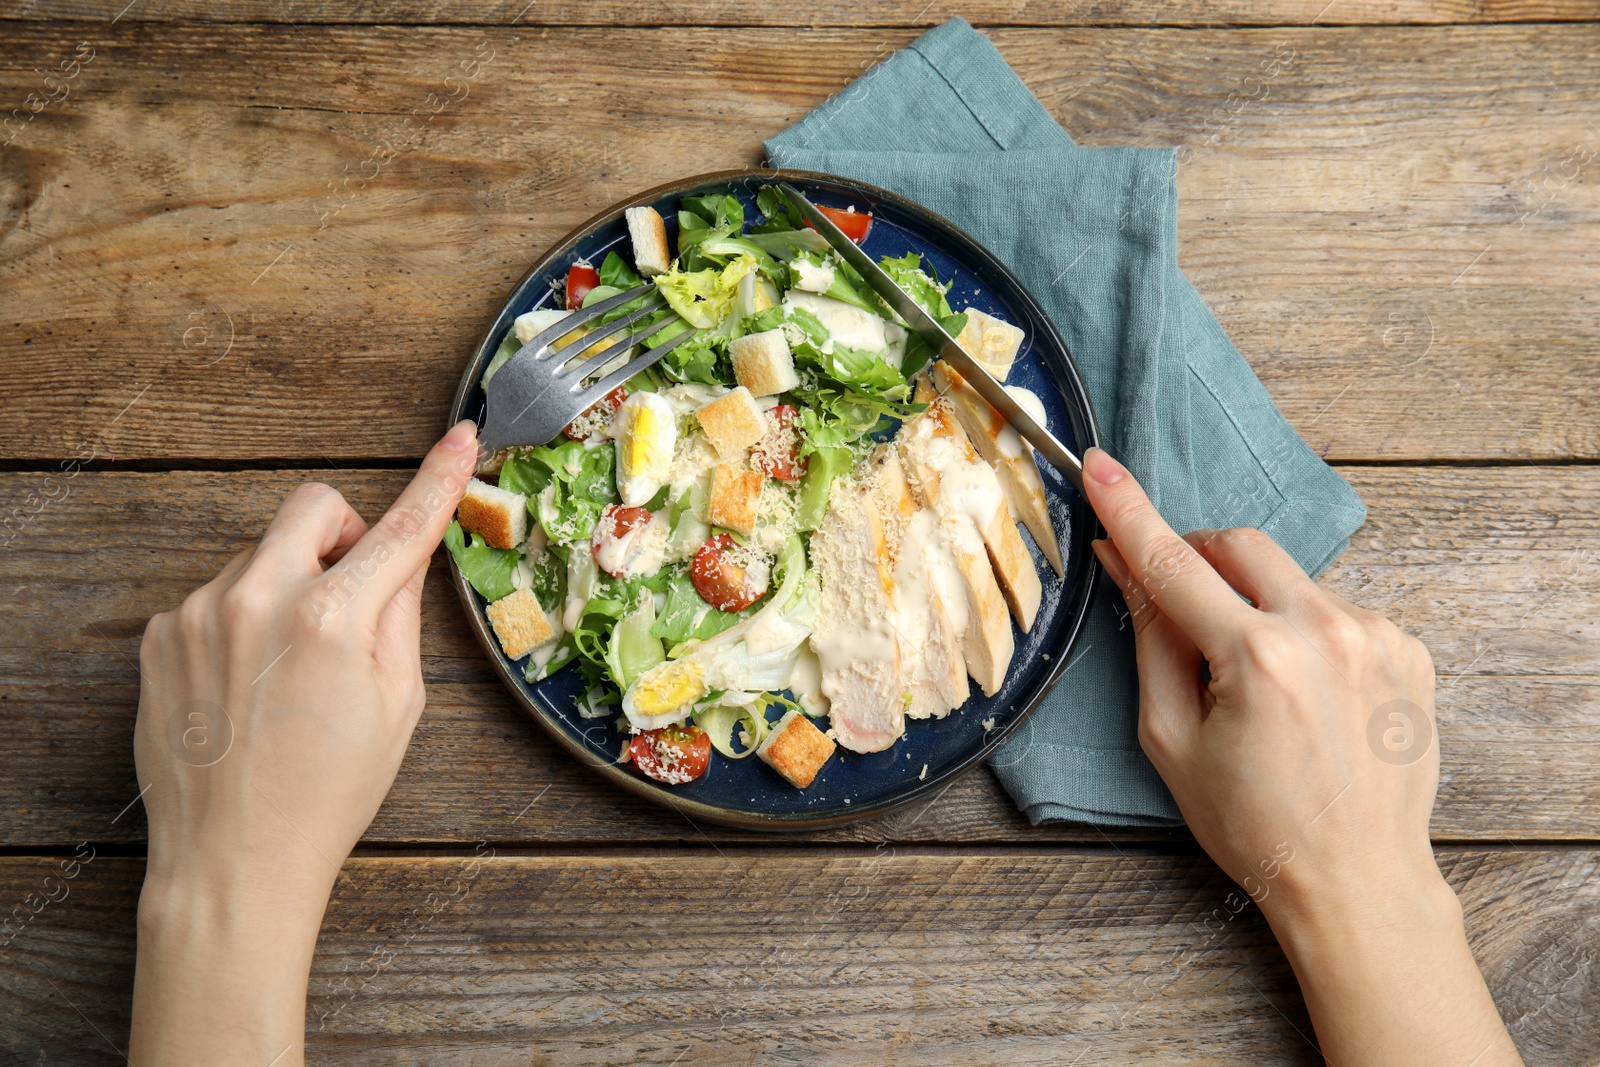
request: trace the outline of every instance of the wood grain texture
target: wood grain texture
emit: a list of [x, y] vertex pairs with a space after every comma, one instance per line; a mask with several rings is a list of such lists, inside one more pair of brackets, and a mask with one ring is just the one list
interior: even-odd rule
[[885, 0], [838, 1], [793, 5], [740, 3], [735, 0], [671, 0], [665, 4], [630, 0], [497, 0], [469, 5], [432, 0], [384, 0], [360, 5], [319, 0], [265, 3], [254, 0], [142, 0], [130, 6], [123, 0], [35, 0], [0, 12], [0, 19], [111, 21], [214, 21], [219, 22], [397, 24], [461, 23], [526, 26], [623, 25], [927, 27], [957, 15], [982, 26], [1214, 26], [1408, 24], [1586, 21], [1596, 19], [1596, 9], [1586, 0], [1310, 0], [1055, 0], [1047, 3], [1013, 0], [908, 4]]
[[[693, 172], [759, 162], [760, 144], [915, 33], [911, 30], [503, 28], [159, 25], [123, 22], [113, 26], [11, 23], [0, 45], [0, 100], [24, 104], [81, 40], [95, 50], [60, 99], [6, 131], [0, 165], [0, 283], [7, 293], [0, 339], [0, 458], [53, 459], [90, 450], [120, 458], [333, 461], [417, 456], [437, 432], [466, 355], [514, 282], [547, 243], [620, 196]], [[1552, 459], [1600, 457], [1600, 329], [1592, 296], [1600, 276], [1600, 134], [1591, 103], [1600, 91], [1600, 26], [1218, 30], [994, 30], [996, 45], [1052, 111], [1085, 144], [1183, 145], [1180, 260], [1289, 417], [1313, 445], [1335, 459]], [[1264, 57], [1294, 56], [1275, 78], [1258, 82]], [[465, 82], [459, 64], [492, 56]]]
[[[1061, 852], [1001, 855], [883, 851], [510, 857], [360, 858], [347, 862], [326, 917], [309, 990], [309, 1064], [658, 1064], [960, 1064], [1319, 1064], [1294, 978], [1255, 907], [1205, 858]], [[1530, 1063], [1581, 1065], [1600, 1057], [1600, 1037], [1590, 1023], [1600, 1009], [1600, 855], [1585, 849], [1512, 853], [1444, 850], [1439, 862], [1462, 899], [1475, 953], [1518, 1045]], [[12, 942], [0, 980], [0, 1043], [17, 1063], [115, 1064], [126, 1040], [139, 861], [99, 858], [81, 868], [65, 899], [44, 909]], [[0, 859], [0, 900], [26, 900], [59, 861]]]
[[[1433, 832], [1440, 840], [1600, 839], [1600, 472], [1592, 467], [1347, 469], [1372, 518], [1323, 581], [1356, 602], [1383, 612], [1428, 643], [1439, 667], [1443, 773]], [[139, 636], [150, 613], [171, 609], [260, 533], [280, 498], [304, 476], [319, 477], [338, 487], [372, 520], [406, 480], [404, 471], [263, 473], [84, 473], [48, 488], [40, 474], [0, 474], [0, 501], [19, 501], [30, 491], [56, 495], [0, 553], [0, 596], [10, 612], [0, 638], [0, 732], [7, 738], [9, 774], [0, 778], [0, 845], [142, 840], [141, 809], [116, 817], [137, 795], [130, 759]], [[474, 643], [440, 561], [426, 589], [423, 659], [431, 700], [399, 780], [368, 835], [372, 842], [588, 842], [774, 840], [701, 826], [624, 796], [566, 757], [513, 705]], [[1085, 827], [1029, 828], [986, 769], [963, 778], [938, 800], [806, 839], [842, 842], [918, 841], [1173, 840], [1173, 834], [1136, 834]]]

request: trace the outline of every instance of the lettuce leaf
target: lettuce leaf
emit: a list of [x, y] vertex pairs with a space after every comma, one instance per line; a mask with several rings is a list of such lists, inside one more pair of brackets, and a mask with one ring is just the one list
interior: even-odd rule
[[949, 285], [940, 285], [935, 277], [931, 277], [921, 269], [922, 259], [918, 253], [909, 252], [901, 257], [881, 257], [880, 264], [885, 272], [921, 306], [931, 316], [936, 319], [949, 318], [953, 313], [946, 296]]
[[747, 240], [763, 249], [767, 254], [779, 260], [788, 261], [805, 254], [826, 253], [830, 247], [820, 234], [810, 228], [767, 232], [751, 232], [744, 235]]
[[500, 486], [528, 494], [530, 512], [539, 520], [551, 542], [562, 545], [588, 539], [605, 506], [617, 501], [614, 480], [615, 450], [606, 446], [588, 450], [582, 441], [563, 441], [559, 443], [523, 450], [508, 457], [500, 475]]
[[687, 567], [675, 567], [672, 571], [666, 590], [665, 602], [652, 627], [652, 633], [672, 647], [690, 640], [704, 640], [735, 625], [758, 610], [757, 604], [737, 613], [725, 612], [713, 607], [702, 598], [694, 586]]
[[521, 344], [518, 340], [514, 330], [509, 330], [486, 367], [481, 380], [481, 385], [486, 389], [492, 377], [505, 362], [520, 349]]
[[724, 266], [712, 266], [692, 271], [675, 268], [655, 278], [655, 283], [670, 307], [692, 326], [706, 330], [719, 326], [727, 316], [732, 306], [738, 284], [743, 277], [760, 265], [754, 256], [740, 254]]
[[756, 194], [756, 206], [763, 216], [762, 221], [750, 228], [752, 233], [768, 233], [786, 230], [800, 230], [803, 226], [803, 219], [799, 211], [782, 191], [775, 186], [762, 186]]
[[[908, 331], [906, 348], [902, 360], [902, 371], [908, 379], [937, 357], [935, 350], [915, 331]], [[967, 317], [964, 312], [936, 319], [951, 337], [957, 337], [966, 326]]]
[[815, 446], [810, 448], [809, 462], [801, 485], [796, 515], [796, 529], [802, 531], [814, 530], [819, 526], [825, 514], [831, 485], [836, 478], [849, 470], [854, 458], [851, 448], [839, 446]]
[[497, 549], [483, 542], [474, 535], [467, 535], [458, 522], [452, 522], [445, 532], [444, 541], [456, 564], [475, 590], [491, 603], [514, 592], [511, 574], [520, 559], [520, 553], [514, 549]]
[[601, 284], [623, 290], [634, 288], [644, 283], [642, 278], [616, 251], [610, 251], [598, 269]]

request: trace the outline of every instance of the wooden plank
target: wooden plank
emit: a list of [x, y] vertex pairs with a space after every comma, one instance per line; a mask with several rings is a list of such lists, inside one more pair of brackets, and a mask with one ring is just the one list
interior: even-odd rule
[[[541, 247], [620, 196], [692, 172], [759, 162], [761, 143], [912, 35], [913, 30], [370, 28], [315, 26], [165, 27], [124, 22], [89, 35], [77, 25], [12, 23], [0, 47], [0, 100], [24, 101], [86, 35], [94, 54], [57, 102], [12, 130], [0, 159], [0, 273], [9, 298], [0, 347], [0, 454], [35, 461], [85, 453], [170, 462], [185, 457], [255, 461], [415, 457], [437, 433], [463, 361], [485, 324]], [[1332, 459], [1556, 459], [1600, 456], [1600, 427], [1590, 403], [1600, 371], [1600, 329], [1584, 303], [1600, 276], [1592, 250], [1600, 233], [1600, 134], [1590, 104], [1600, 90], [1600, 26], [1485, 28], [1202, 30], [995, 30], [996, 44], [1045, 103], [1086, 144], [1182, 145], [1181, 260], [1295, 425]], [[1294, 57], [1274, 78], [1258, 82], [1266, 56]], [[444, 82], [490, 50], [475, 80]]]
[[362, 7], [319, 0], [274, 4], [236, 0], [208, 4], [197, 0], [145, 0], [129, 7], [120, 0], [43, 0], [0, 15], [0, 19], [111, 21], [188, 21], [294, 23], [468, 24], [538, 26], [656, 26], [660, 25], [906, 27], [929, 27], [957, 15], [982, 26], [1195, 26], [1465, 24], [1594, 20], [1596, 10], [1583, 0], [1342, 0], [1332, 5], [1323, 0], [1177, 0], [1057, 0], [1047, 3], [1006, 0], [908, 5], [885, 0], [832, 1], [801, 6], [740, 4], [732, 0], [678, 0], [662, 5], [629, 0], [497, 0], [465, 7], [436, 0], [400, 0]]
[[[365, 858], [347, 862], [325, 921], [310, 985], [308, 1062], [341, 1064], [632, 1063], [991, 1064], [1124, 1064], [1157, 1058], [1164, 1064], [1319, 1064], [1294, 978], [1256, 908], [1204, 857], [1118, 856], [1111, 853], [921, 854], [887, 851], [515, 857]], [[1583, 849], [1521, 852], [1442, 851], [1439, 861], [1463, 900], [1474, 952], [1528, 1062], [1589, 1063], [1600, 1050], [1593, 1024], [1600, 854]], [[140, 861], [100, 858], [82, 867], [66, 899], [45, 909], [13, 940], [0, 973], [0, 1030], [16, 1062], [114, 1063], [126, 1045]], [[0, 899], [25, 900], [59, 861], [0, 859]]]
[[[1600, 473], [1590, 466], [1522, 469], [1348, 469], [1373, 517], [1325, 581], [1350, 599], [1385, 612], [1429, 643], [1439, 667], [1443, 773], [1433, 830], [1440, 840], [1600, 839], [1600, 504]], [[139, 636], [149, 613], [172, 608], [262, 530], [277, 502], [304, 474], [284, 473], [84, 473], [48, 490], [38, 474], [0, 474], [0, 501], [17, 502], [31, 489], [56, 495], [0, 554], [0, 600], [8, 605], [8, 624], [0, 633], [0, 729], [7, 740], [11, 773], [0, 779], [0, 845], [143, 840], [142, 812], [117, 816], [137, 796], [130, 756]], [[568, 759], [511, 703], [474, 643], [439, 563], [428, 585], [423, 655], [431, 702], [397, 783], [368, 837], [372, 841], [717, 841], [757, 838], [701, 826], [627, 798]], [[1031, 830], [987, 771], [978, 771], [933, 802], [807, 839], [842, 842], [912, 841], [1169, 840], [1171, 835], [1065, 827]], [[308, 472], [339, 487], [363, 514], [374, 519], [406, 479], [404, 471]]]

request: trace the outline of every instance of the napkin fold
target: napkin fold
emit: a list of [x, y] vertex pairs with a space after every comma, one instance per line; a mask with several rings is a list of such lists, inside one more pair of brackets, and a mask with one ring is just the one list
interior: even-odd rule
[[[1367, 514], [1358, 496], [1290, 427], [1176, 262], [1176, 156], [1172, 150], [1081, 147], [1075, 144], [981, 34], [955, 18], [888, 57], [765, 146], [772, 165], [839, 174], [886, 188], [930, 207], [973, 235], [1020, 277], [1064, 336], [1088, 388], [1109, 451], [1130, 468], [1175, 530], [1255, 526], [1272, 535], [1311, 576], [1321, 571], [1342, 551]], [[1073, 662], [1028, 721], [991, 759], [992, 769], [1033, 824], [1066, 820], [1112, 825], [1172, 825], [1182, 822], [1175, 804], [1136, 742], [1138, 692], [1132, 637], [1121, 595], [1104, 577]]]

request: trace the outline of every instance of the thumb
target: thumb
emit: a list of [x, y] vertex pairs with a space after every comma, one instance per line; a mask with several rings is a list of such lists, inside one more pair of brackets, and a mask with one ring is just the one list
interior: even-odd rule
[[1129, 606], [1135, 636], [1136, 658], [1140, 689], [1139, 738], [1143, 749], [1164, 779], [1182, 754], [1193, 746], [1206, 709], [1201, 678], [1202, 655], [1196, 645], [1169, 616], [1165, 616], [1137, 583], [1114, 543], [1099, 539], [1091, 544], [1113, 582], [1119, 586]]

